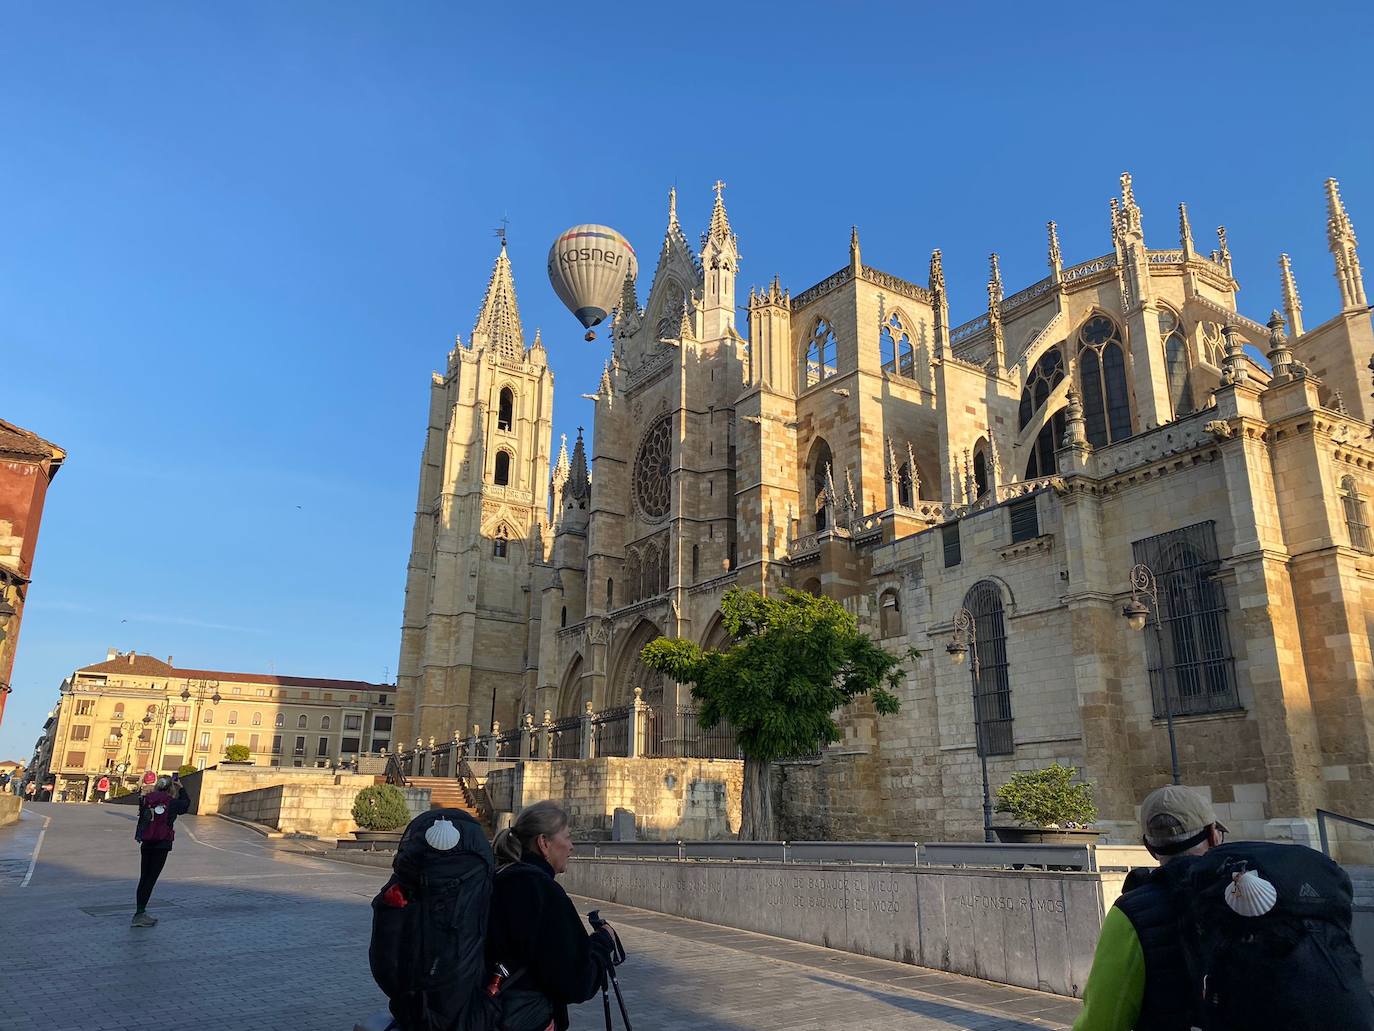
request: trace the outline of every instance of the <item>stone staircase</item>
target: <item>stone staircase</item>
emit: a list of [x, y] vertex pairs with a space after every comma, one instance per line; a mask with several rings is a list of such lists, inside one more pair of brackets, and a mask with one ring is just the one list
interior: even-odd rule
[[468, 813], [480, 822], [482, 818], [477, 808], [468, 797], [462, 782], [454, 778], [442, 777], [407, 777], [406, 782], [408, 787], [429, 789], [431, 799], [431, 808], [450, 808], [459, 809]]

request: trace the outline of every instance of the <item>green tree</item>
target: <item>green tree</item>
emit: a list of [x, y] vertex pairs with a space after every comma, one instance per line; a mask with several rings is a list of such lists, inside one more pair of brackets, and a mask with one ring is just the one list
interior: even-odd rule
[[893, 692], [902, 680], [902, 660], [859, 632], [856, 619], [834, 600], [788, 589], [776, 597], [735, 588], [727, 592], [722, 602], [722, 623], [734, 641], [726, 649], [705, 651], [693, 642], [678, 638], [659, 638], [647, 644], [640, 655], [645, 665], [689, 685], [699, 704], [698, 723], [707, 730], [724, 720], [734, 727], [744, 760], [741, 840], [767, 840], [773, 836], [770, 764], [778, 759], [810, 753], [841, 738], [833, 713], [858, 696], [869, 695], [879, 714], [896, 714], [901, 704]]
[[183, 764], [178, 769], [178, 773], [180, 777], [184, 778], [194, 773], [198, 772], [198, 768], [191, 764]]
[[241, 763], [249, 761], [251, 754], [249, 747], [245, 745], [237, 744], [226, 746], [224, 757], [226, 761]]

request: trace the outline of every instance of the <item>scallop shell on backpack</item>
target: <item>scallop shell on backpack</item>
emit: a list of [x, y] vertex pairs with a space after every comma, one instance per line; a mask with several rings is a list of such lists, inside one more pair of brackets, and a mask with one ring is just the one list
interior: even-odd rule
[[447, 819], [442, 818], [436, 820], [425, 833], [425, 840], [433, 848], [440, 851], [452, 850], [459, 842], [460, 834], [457, 828]]
[[1261, 916], [1273, 909], [1277, 901], [1277, 891], [1271, 883], [1261, 877], [1257, 871], [1251, 870], [1234, 875], [1231, 883], [1225, 888], [1225, 900], [1229, 908], [1239, 915], [1247, 917]]

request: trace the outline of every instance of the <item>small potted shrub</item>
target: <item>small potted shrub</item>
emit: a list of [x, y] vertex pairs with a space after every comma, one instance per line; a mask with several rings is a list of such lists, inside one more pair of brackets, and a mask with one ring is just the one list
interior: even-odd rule
[[402, 831], [412, 818], [404, 794], [395, 785], [381, 784], [363, 788], [357, 793], [352, 809], [353, 819], [360, 829], [352, 832], [357, 841], [394, 846], [400, 839]]
[[1090, 784], [1073, 782], [1079, 769], [1054, 762], [1044, 769], [1017, 773], [997, 789], [995, 810], [1000, 813], [1007, 813], [1017, 822], [1017, 826], [994, 826], [997, 837], [1002, 843], [1054, 843], [1087, 844], [1096, 841], [1100, 833], [1088, 827], [1097, 817]]
[[231, 764], [250, 764], [251, 752], [247, 745], [235, 744], [226, 747], [223, 762]]

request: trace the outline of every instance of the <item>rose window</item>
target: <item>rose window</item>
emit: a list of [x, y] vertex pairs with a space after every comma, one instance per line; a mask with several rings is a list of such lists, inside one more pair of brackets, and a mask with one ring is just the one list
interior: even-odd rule
[[671, 416], [665, 416], [650, 429], [643, 439], [636, 458], [634, 470], [634, 493], [637, 504], [646, 516], [657, 519], [667, 515], [670, 507], [671, 435]]

